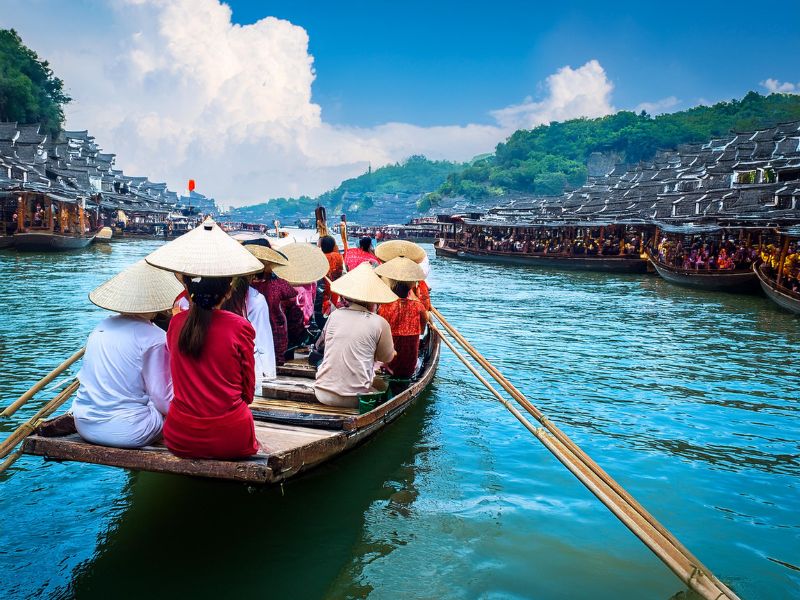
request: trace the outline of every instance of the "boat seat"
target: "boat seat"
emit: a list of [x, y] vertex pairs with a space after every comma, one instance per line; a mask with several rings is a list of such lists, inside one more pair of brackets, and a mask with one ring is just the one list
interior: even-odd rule
[[307, 377], [285, 376], [279, 376], [277, 379], [265, 382], [262, 388], [262, 396], [266, 398], [288, 400], [292, 400], [311, 403], [317, 403], [314, 391], [314, 380]]
[[277, 366], [277, 374], [281, 376], [298, 377], [310, 379], [315, 379], [316, 375], [316, 368], [308, 363], [305, 357], [303, 358], [297, 358], [287, 361], [283, 366]]
[[250, 406], [255, 420], [292, 425], [299, 425], [319, 429], [342, 429], [351, 418], [359, 414], [358, 408], [335, 407], [319, 403], [273, 398], [256, 397]]

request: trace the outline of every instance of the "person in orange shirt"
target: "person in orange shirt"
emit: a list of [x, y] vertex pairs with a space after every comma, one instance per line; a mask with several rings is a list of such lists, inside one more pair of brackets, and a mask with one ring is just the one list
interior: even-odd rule
[[397, 353], [393, 360], [385, 366], [394, 377], [409, 378], [415, 373], [419, 352], [420, 336], [426, 325], [427, 319], [427, 311], [423, 303], [418, 300], [409, 298], [410, 284], [406, 282], [396, 282], [391, 290], [399, 297], [397, 301], [379, 306], [378, 314], [388, 322], [391, 329], [394, 346]]
[[320, 247], [327, 259], [330, 267], [325, 280], [322, 305], [322, 314], [326, 316], [331, 312], [332, 308], [338, 304], [339, 300], [338, 296], [332, 293], [330, 287], [331, 283], [343, 275], [344, 264], [342, 256], [339, 252], [334, 238], [330, 236], [323, 236], [320, 240]]

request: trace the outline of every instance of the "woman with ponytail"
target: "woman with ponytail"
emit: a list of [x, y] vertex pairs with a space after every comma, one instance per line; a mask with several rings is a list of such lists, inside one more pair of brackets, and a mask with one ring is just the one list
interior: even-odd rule
[[254, 455], [258, 450], [252, 414], [248, 406], [253, 400], [255, 384], [254, 329], [247, 319], [239, 314], [219, 309], [231, 292], [231, 277], [195, 277], [183, 276], [190, 305], [189, 310], [176, 314], [170, 323], [167, 336], [174, 390], [174, 398], [163, 429], [165, 444], [177, 456], [195, 458], [234, 459]]

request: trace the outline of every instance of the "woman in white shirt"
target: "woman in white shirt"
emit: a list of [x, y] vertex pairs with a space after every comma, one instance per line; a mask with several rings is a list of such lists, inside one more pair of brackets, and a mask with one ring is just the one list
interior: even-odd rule
[[72, 406], [72, 412], [78, 433], [87, 441], [102, 445], [125, 448], [143, 447], [158, 440], [173, 394], [165, 332], [152, 323], [152, 319], [160, 312], [170, 308], [181, 287], [172, 273], [158, 269], [140, 261], [100, 286], [88, 295], [96, 306], [119, 313], [100, 322], [89, 336], [79, 376], [80, 386]]

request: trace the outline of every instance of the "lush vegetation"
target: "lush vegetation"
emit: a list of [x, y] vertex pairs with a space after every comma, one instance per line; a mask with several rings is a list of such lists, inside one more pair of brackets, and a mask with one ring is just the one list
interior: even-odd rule
[[732, 131], [746, 131], [771, 126], [780, 122], [800, 119], [800, 96], [784, 94], [761, 95], [751, 91], [744, 98], [653, 117], [644, 112], [639, 114], [625, 111], [597, 119], [577, 119], [540, 126], [533, 129], [516, 131], [505, 142], [498, 144], [494, 155], [474, 163], [457, 173], [452, 174], [436, 193], [425, 199], [434, 204], [440, 197], [461, 195], [471, 198], [499, 195], [511, 190], [539, 194], [561, 194], [565, 188], [578, 186], [586, 180], [586, 161], [593, 152], [613, 152], [630, 164], [652, 158], [658, 149], [674, 148], [680, 144], [702, 142]]
[[356, 213], [360, 210], [370, 208], [376, 196], [399, 194], [420, 194], [438, 188], [448, 177], [466, 165], [445, 161], [432, 161], [423, 156], [415, 155], [402, 162], [385, 166], [344, 181], [336, 188], [313, 198], [305, 196], [298, 198], [282, 198], [272, 199], [268, 203], [234, 209], [230, 218], [244, 220], [260, 217], [256, 221], [264, 221], [264, 216], [293, 219], [304, 217], [309, 218], [318, 204], [325, 206], [331, 216], [341, 213]]
[[42, 61], [34, 51], [26, 47], [17, 32], [12, 30], [0, 30], [0, 121], [16, 121], [22, 123], [41, 123], [47, 131], [54, 135], [61, 130], [64, 120], [63, 106], [71, 100], [63, 91], [63, 82], [55, 76], [47, 61]]

